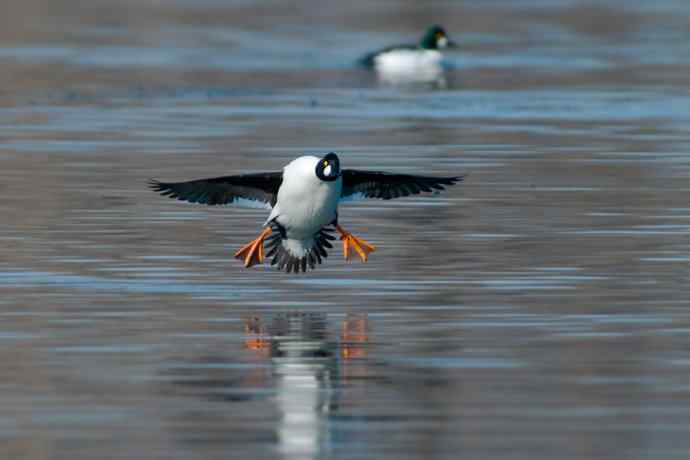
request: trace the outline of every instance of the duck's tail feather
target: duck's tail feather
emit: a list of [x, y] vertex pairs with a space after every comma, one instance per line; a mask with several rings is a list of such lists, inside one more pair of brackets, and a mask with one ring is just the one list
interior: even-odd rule
[[265, 240], [266, 248], [266, 257], [272, 257], [271, 266], [276, 266], [280, 270], [284, 270], [288, 273], [296, 273], [305, 272], [309, 269], [315, 269], [316, 265], [321, 264], [323, 259], [327, 258], [328, 255], [327, 250], [333, 247], [330, 242], [337, 238], [333, 235], [334, 228], [330, 226], [326, 226], [321, 229], [311, 238], [307, 240], [297, 240], [287, 238], [284, 228], [275, 222], [271, 222], [272, 234]]

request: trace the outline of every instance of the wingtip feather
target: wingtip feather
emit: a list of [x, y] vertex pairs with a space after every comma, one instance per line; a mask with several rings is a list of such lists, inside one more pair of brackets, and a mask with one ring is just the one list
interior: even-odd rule
[[149, 178], [146, 183], [149, 189], [154, 190], [152, 191], [160, 192], [164, 190], [165, 189], [165, 185], [159, 181], [151, 178]]

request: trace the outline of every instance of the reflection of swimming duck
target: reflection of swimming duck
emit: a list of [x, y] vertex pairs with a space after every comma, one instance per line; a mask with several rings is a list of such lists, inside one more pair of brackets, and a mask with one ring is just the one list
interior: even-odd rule
[[402, 45], [390, 46], [375, 52], [366, 55], [359, 61], [363, 65], [376, 70], [383, 79], [393, 80], [398, 79], [416, 80], [421, 81], [438, 79], [443, 71], [441, 65], [443, 56], [440, 50], [455, 46], [454, 42], [450, 41], [442, 27], [435, 25], [428, 29], [417, 45]]
[[[345, 259], [350, 261], [350, 247], [354, 250], [364, 262], [368, 259], [368, 254], [376, 250], [374, 246], [344, 230], [338, 223], [337, 207], [340, 202], [349, 199], [373, 198], [388, 199], [426, 192], [438, 191], [461, 180], [461, 177], [433, 177], [346, 169], [341, 171], [339, 159], [335, 153], [330, 153], [322, 158], [303, 156], [294, 160], [284, 167], [283, 171], [211, 178], [175, 183], [151, 182], [152, 189], [172, 198], [211, 205], [232, 204], [270, 209], [271, 213], [264, 224], [265, 229], [259, 236], [236, 252], [235, 257], [244, 261], [245, 268], [263, 262], [265, 257], [273, 257], [271, 264], [290, 272], [306, 271], [307, 265], [312, 269], [327, 256], [326, 249], [332, 247], [329, 241], [333, 240], [331, 225], [340, 234]], [[268, 252], [264, 255], [264, 241], [268, 247]]]

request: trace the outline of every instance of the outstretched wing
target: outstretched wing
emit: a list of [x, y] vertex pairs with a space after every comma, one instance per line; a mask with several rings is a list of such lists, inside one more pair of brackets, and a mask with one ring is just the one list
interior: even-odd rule
[[282, 182], [282, 172], [269, 172], [202, 179], [185, 182], [168, 183], [152, 180], [148, 183], [151, 189], [165, 196], [194, 203], [198, 203], [210, 205], [225, 205], [232, 204], [247, 207], [255, 207], [271, 209], [276, 202], [278, 190]]
[[343, 182], [341, 200], [352, 200], [362, 198], [377, 198], [386, 200], [426, 192], [431, 192], [445, 190], [444, 186], [450, 186], [462, 180], [464, 176], [444, 177], [433, 177], [390, 173], [374, 171], [365, 171], [344, 169], [342, 174]]

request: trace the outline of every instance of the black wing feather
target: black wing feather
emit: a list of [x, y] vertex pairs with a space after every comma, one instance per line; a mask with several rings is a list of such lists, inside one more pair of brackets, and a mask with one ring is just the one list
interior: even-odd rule
[[276, 203], [278, 189], [282, 182], [282, 172], [270, 172], [266, 173], [260, 173], [209, 178], [183, 182], [169, 183], [152, 180], [148, 183], [151, 189], [165, 196], [194, 203], [198, 203], [210, 205], [220, 205], [231, 204], [237, 199], [243, 199], [255, 201], [272, 206]]
[[386, 200], [420, 193], [444, 190], [446, 186], [450, 186], [462, 180], [464, 176], [444, 177], [433, 177], [391, 173], [375, 171], [365, 171], [345, 169], [342, 174], [343, 180], [343, 186], [340, 198], [345, 199], [360, 194], [364, 198], [377, 198]]

